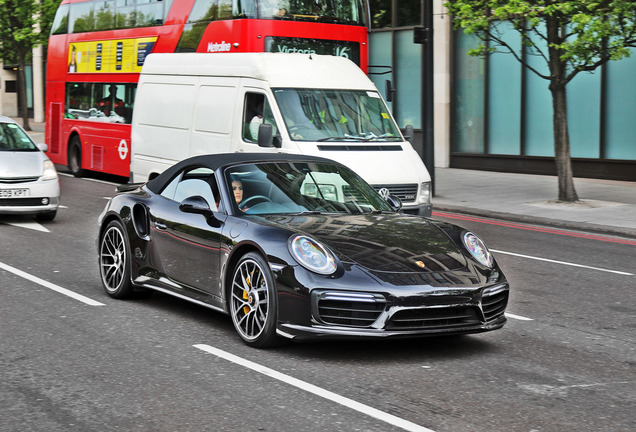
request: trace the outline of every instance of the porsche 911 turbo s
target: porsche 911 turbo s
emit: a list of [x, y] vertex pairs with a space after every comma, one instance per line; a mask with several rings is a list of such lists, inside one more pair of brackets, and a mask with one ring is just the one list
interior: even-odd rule
[[121, 185], [100, 216], [97, 243], [100, 274], [107, 295], [123, 299], [139, 289], [160, 291], [229, 314], [236, 330], [244, 342], [257, 348], [275, 345], [286, 339], [415, 337], [433, 335], [476, 333], [499, 329], [507, 322], [504, 313], [509, 297], [509, 283], [480, 237], [456, 225], [399, 212], [400, 201], [390, 195], [385, 199], [349, 168], [330, 160], [299, 155], [235, 153], [198, 156], [181, 161], [145, 184]]

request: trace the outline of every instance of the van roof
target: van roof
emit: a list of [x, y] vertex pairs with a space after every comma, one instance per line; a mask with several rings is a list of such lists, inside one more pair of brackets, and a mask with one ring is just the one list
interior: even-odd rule
[[359, 67], [347, 58], [328, 55], [285, 53], [155, 53], [148, 56], [145, 60], [141, 75], [171, 75], [240, 77], [251, 78], [267, 81], [271, 88], [318, 88], [368, 90], [376, 90], [375, 86]]

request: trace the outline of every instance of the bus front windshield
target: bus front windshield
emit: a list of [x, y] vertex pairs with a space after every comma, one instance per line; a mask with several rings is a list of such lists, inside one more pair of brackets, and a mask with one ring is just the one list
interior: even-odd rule
[[274, 94], [290, 138], [295, 141], [304, 141], [362, 143], [367, 142], [389, 142], [402, 141], [401, 135], [378, 92], [372, 91], [310, 89], [275, 89]]
[[364, 15], [364, 10], [362, 4], [359, 0], [347, 0], [343, 1], [337, 0], [258, 0], [259, 19], [281, 19], [299, 21], [325, 22], [358, 25], [365, 25]]

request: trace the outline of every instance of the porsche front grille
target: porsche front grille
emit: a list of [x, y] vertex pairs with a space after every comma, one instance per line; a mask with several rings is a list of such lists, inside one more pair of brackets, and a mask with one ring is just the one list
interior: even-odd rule
[[386, 307], [386, 299], [381, 295], [377, 294], [355, 293], [327, 291], [317, 294], [317, 311], [318, 319], [326, 324], [347, 326], [363, 328], [364, 327], [369, 327], [375, 322]]
[[477, 325], [481, 323], [476, 307], [464, 306], [452, 306], [450, 307], [431, 307], [415, 309], [406, 309], [398, 311], [393, 315], [387, 324], [386, 328], [393, 330], [413, 330], [428, 329], [432, 330], [439, 329], [447, 329], [455, 327], [462, 327], [472, 325]]
[[482, 308], [486, 321], [490, 321], [498, 317], [503, 314], [508, 303], [509, 291], [505, 285], [498, 285], [484, 289], [482, 296]]

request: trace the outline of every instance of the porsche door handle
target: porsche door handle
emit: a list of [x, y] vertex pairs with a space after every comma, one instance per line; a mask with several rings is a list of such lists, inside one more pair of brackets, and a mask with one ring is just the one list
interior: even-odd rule
[[167, 229], [167, 225], [163, 223], [159, 222], [155, 222], [154, 224], [156, 229], [161, 231], [165, 231]]

